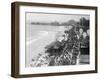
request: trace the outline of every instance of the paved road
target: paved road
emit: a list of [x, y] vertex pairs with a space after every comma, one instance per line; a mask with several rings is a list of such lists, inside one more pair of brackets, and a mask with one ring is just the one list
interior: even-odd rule
[[80, 64], [89, 64], [89, 58], [90, 60], [89, 55], [81, 55], [80, 58]]

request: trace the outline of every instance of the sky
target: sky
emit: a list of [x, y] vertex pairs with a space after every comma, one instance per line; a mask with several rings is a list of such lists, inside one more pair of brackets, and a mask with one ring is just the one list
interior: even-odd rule
[[84, 18], [89, 19], [89, 15], [84, 15], [70, 14], [57, 14], [43, 13], [26, 13], [26, 22], [30, 22], [28, 23], [35, 22], [55, 22], [53, 21], [62, 22], [66, 22], [70, 20], [80, 21], [78, 20], [82, 17], [86, 17]]

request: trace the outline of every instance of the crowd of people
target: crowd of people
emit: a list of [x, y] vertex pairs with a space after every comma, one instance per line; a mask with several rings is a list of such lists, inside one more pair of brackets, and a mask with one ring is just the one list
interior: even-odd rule
[[[88, 32], [84, 32], [83, 29], [80, 28], [78, 31], [75, 26], [71, 25], [70, 24], [71, 28], [72, 29], [67, 30], [66, 28], [64, 31], [60, 31], [57, 33], [56, 40], [50, 44], [45, 47], [45, 51], [44, 54], [42, 54], [40, 53], [37, 57], [36, 59], [32, 59], [32, 63], [29, 65], [32, 67], [49, 66], [55, 66], [70, 65], [74, 65], [79, 64], [80, 50], [81, 45], [83, 38], [86, 39], [87, 37], [88, 36], [89, 36], [89, 30], [86, 31]], [[89, 42], [89, 37], [88, 37], [87, 41], [88, 40], [87, 42]]]

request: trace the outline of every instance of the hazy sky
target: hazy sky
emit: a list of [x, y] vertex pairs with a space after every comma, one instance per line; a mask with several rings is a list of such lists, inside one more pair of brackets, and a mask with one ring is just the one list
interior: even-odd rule
[[56, 21], [61, 22], [66, 22], [73, 19], [73, 20], [78, 21], [80, 21], [78, 20], [82, 17], [86, 17], [84, 18], [89, 19], [89, 15], [78, 15], [72, 14], [74, 15], [70, 14], [72, 15], [68, 14], [64, 15], [65, 14], [56, 14], [42, 13], [26, 13], [26, 22], [52, 22]]

